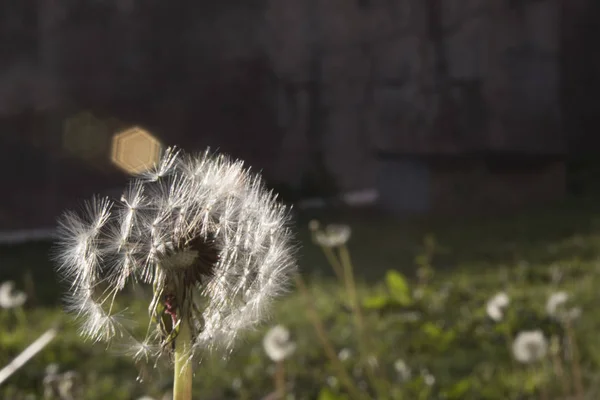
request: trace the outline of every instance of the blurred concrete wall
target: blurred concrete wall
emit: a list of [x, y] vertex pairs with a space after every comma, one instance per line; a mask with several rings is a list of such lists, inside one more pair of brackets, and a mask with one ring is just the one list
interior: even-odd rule
[[[319, 139], [329, 167], [343, 187], [369, 185], [377, 173], [373, 155], [375, 151], [408, 155], [457, 154], [480, 151], [500, 151], [559, 154], [567, 149], [561, 125], [559, 85], [560, 2], [556, 0], [521, 1], [425, 0], [386, 1], [382, 0], [273, 0], [267, 13], [271, 35], [270, 53], [276, 75], [287, 85], [281, 106], [290, 117], [284, 119], [285, 151], [297, 157], [308, 120], [318, 119]], [[319, 113], [311, 115], [310, 101], [319, 101]], [[285, 156], [285, 167], [292, 168]]]
[[[0, 4], [0, 135], [24, 143], [40, 136], [47, 152], [61, 154], [61, 120], [83, 110], [146, 126], [165, 142], [196, 150], [209, 145], [247, 160], [275, 180], [297, 185], [318, 154], [342, 190], [376, 186], [380, 172], [376, 154], [425, 155], [459, 155], [466, 152], [516, 152], [532, 154], [565, 154], [570, 142], [586, 143], [575, 123], [595, 110], [586, 96], [599, 86], [598, 73], [579, 64], [589, 62], [594, 44], [589, 37], [593, 0], [295, 0], [183, 1], [172, 3], [156, 0], [25, 0]], [[49, 115], [47, 124], [33, 126], [22, 122], [24, 113]], [[571, 121], [572, 131], [564, 128], [564, 120]]]

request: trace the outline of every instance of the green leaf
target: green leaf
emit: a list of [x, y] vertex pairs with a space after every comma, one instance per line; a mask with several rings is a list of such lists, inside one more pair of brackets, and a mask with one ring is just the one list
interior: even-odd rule
[[397, 271], [393, 270], [389, 270], [386, 274], [385, 280], [388, 289], [393, 299], [401, 305], [410, 305], [412, 302], [410, 291], [406, 278], [402, 274]]
[[322, 388], [319, 394], [317, 399], [320, 400], [348, 400], [347, 396], [343, 395], [340, 395], [335, 393], [328, 388]]
[[464, 398], [465, 394], [470, 390], [471, 386], [471, 381], [467, 378], [466, 378], [459, 381], [446, 391], [444, 393], [445, 397], [449, 399], [460, 399]]
[[389, 297], [384, 295], [376, 295], [368, 297], [367, 298], [363, 300], [363, 306], [365, 309], [380, 310], [384, 308], [389, 305], [390, 301]]
[[438, 339], [442, 336], [443, 332], [437, 325], [430, 322], [426, 322], [421, 328], [423, 332], [424, 333], [428, 336], [433, 339]]

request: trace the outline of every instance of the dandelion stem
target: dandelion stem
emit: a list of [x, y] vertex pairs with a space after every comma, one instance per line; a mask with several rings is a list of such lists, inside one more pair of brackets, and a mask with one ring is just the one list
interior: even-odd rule
[[275, 381], [277, 396], [278, 399], [281, 400], [285, 399], [286, 395], [285, 374], [285, 366], [283, 360], [276, 363]]
[[353, 382], [342, 363], [340, 361], [335, 352], [331, 343], [328, 338], [321, 320], [302, 277], [298, 274], [296, 274], [296, 282], [300, 290], [308, 305], [308, 314], [311, 319], [317, 335], [326, 354], [329, 359], [338, 372], [338, 377], [344, 385], [353, 399], [365, 399], [364, 395]]
[[539, 388], [540, 395], [540, 399], [543, 400], [549, 400], [549, 398], [546, 386], [545, 371], [544, 365], [542, 362], [536, 369], [535, 371], [534, 371], [536, 375], [540, 376], [540, 380], [541, 380]]
[[574, 336], [574, 332], [571, 323], [567, 317], [565, 324], [565, 330], [567, 337], [568, 343], [571, 353], [571, 365], [573, 381], [575, 389], [577, 399], [580, 400], [584, 399], [585, 393], [580, 363], [579, 354], [576, 341]]
[[332, 267], [339, 281], [343, 283], [345, 280], [345, 275], [343, 271], [342, 266], [340, 262], [333, 252], [332, 248], [325, 246], [321, 246], [323, 252], [328, 261]]
[[190, 357], [191, 334], [188, 319], [184, 317], [181, 320], [178, 334], [175, 340], [174, 369], [174, 377], [173, 400], [192, 400], [192, 369]]
[[358, 335], [358, 339], [362, 361], [365, 365], [367, 375], [379, 397], [384, 395], [386, 392], [376, 375], [374, 366], [369, 362], [367, 353], [369, 346], [369, 342], [365, 333], [365, 328], [364, 319], [359, 302], [354, 276], [353, 267], [349, 252], [345, 245], [340, 248], [340, 256], [345, 278], [346, 288], [353, 312]]
[[552, 352], [552, 363], [555, 375], [560, 379], [562, 387], [563, 393], [565, 399], [569, 397], [571, 391], [570, 389], [570, 385], [565, 374], [560, 355], [556, 352]]
[[55, 327], [48, 330], [37, 339], [5, 367], [0, 370], [0, 385], [14, 373], [38, 353], [42, 350], [58, 335], [58, 331]]

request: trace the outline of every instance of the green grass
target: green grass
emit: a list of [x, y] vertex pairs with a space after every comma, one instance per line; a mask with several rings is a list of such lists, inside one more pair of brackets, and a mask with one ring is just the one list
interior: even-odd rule
[[[560, 399], [560, 387], [547, 363], [535, 371], [512, 361], [506, 337], [528, 329], [542, 329], [547, 336], [563, 337], [563, 328], [544, 314], [546, 297], [555, 290], [566, 290], [583, 312], [575, 327], [586, 389], [590, 398], [595, 398], [600, 368], [600, 347], [598, 343], [600, 313], [597, 309], [600, 278], [600, 212], [594, 211], [594, 200], [568, 200], [564, 204], [495, 217], [409, 218], [401, 219], [374, 213], [315, 215], [322, 219], [348, 223], [353, 229], [350, 247], [362, 299], [378, 305], [364, 311], [372, 352], [391, 397], [410, 399], [518, 399], [539, 398], [545, 391]], [[159, 398], [171, 389], [172, 379], [168, 368], [136, 365], [100, 344], [86, 343], [79, 338], [75, 324], [60, 309], [60, 287], [48, 258], [49, 245], [39, 243], [0, 249], [0, 282], [11, 278], [23, 290], [27, 270], [34, 279], [29, 288], [34, 297], [25, 311], [25, 322], [7, 310], [0, 310], [0, 366], [5, 365], [39, 335], [58, 321], [64, 324], [59, 337], [0, 387], [0, 398], [19, 399], [29, 394], [42, 398], [44, 370], [49, 363], [58, 363], [61, 371], [74, 370], [80, 374], [84, 399], [134, 399], [145, 394]], [[294, 335], [298, 348], [287, 364], [288, 384], [296, 399], [339, 398], [342, 391], [333, 366], [325, 356], [305, 312], [307, 305], [298, 293], [293, 292], [278, 303], [271, 319], [244, 338], [228, 360], [224, 361], [219, 355], [208, 355], [195, 373], [194, 388], [199, 399], [260, 398], [273, 390], [272, 366], [263, 351], [261, 341], [266, 328], [275, 323], [285, 324]], [[333, 275], [320, 249], [311, 243], [304, 216], [298, 228], [303, 245], [300, 261], [312, 295], [336, 351], [349, 348], [353, 355], [343, 363], [359, 385], [366, 379], [357, 357], [357, 340], [343, 290], [333, 279]], [[423, 238], [432, 234], [438, 244], [431, 263], [435, 273], [429, 285], [417, 286], [415, 260], [424, 255]], [[485, 302], [499, 290], [506, 290], [512, 299], [506, 319], [502, 324], [494, 324], [485, 315]], [[407, 276], [410, 300], [400, 305], [392, 301], [384, 280], [387, 270], [398, 270]], [[392, 365], [401, 358], [412, 368], [412, 379], [401, 384]], [[425, 369], [435, 377], [434, 386], [427, 386], [421, 373]], [[561, 270], [562, 278], [558, 283], [551, 272]], [[324, 388], [330, 388], [331, 396], [326, 397]]]

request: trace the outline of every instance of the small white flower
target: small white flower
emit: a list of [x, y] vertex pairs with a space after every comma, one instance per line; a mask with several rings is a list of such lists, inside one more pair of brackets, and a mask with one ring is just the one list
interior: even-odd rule
[[44, 398], [53, 398], [57, 395], [58, 389], [59, 375], [55, 374], [49, 374], [44, 377], [42, 382], [44, 388], [43, 392], [44, 394]]
[[570, 320], [574, 320], [579, 318], [580, 317], [581, 317], [582, 312], [581, 308], [577, 307], [576, 307], [569, 309], [566, 314], [566, 317]]
[[351, 228], [347, 225], [336, 224], [326, 225], [325, 230], [315, 231], [314, 235], [314, 239], [319, 246], [330, 247], [338, 247], [342, 246], [346, 244], [350, 238], [351, 234]]
[[233, 390], [237, 392], [242, 388], [243, 383], [241, 378], [237, 377], [235, 378], [234, 378], [231, 385]]
[[567, 293], [563, 291], [561, 291], [552, 294], [548, 299], [546, 305], [546, 311], [548, 315], [555, 317], [557, 316], [560, 308], [567, 302], [569, 297]]
[[60, 369], [60, 366], [56, 363], [50, 363], [52, 364], [48, 364], [45, 369], [45, 374], [46, 376], [50, 376], [57, 375]]
[[536, 330], [534, 331], [524, 331], [519, 333], [515, 339], [512, 346], [513, 354], [516, 360], [522, 363], [532, 363], [545, 357], [548, 350], [548, 342], [541, 330]]
[[424, 383], [428, 386], [432, 386], [435, 384], [436, 380], [434, 375], [430, 373], [427, 369], [425, 369], [421, 371], [423, 377]]
[[486, 307], [486, 311], [489, 317], [493, 320], [497, 322], [501, 321], [504, 316], [504, 309], [509, 306], [510, 300], [508, 296], [505, 292], [500, 292], [490, 299], [487, 303]]
[[579, 307], [567, 308], [565, 306], [569, 299], [569, 295], [565, 292], [561, 291], [552, 294], [548, 299], [546, 305], [546, 311], [549, 316], [557, 319], [564, 322], [567, 321], [573, 321], [581, 316], [581, 310]]
[[344, 348], [339, 352], [338, 357], [341, 361], [345, 361], [349, 359], [352, 355], [352, 351], [351, 350], [347, 348]]
[[394, 364], [394, 368], [396, 371], [398, 375], [399, 380], [402, 382], [406, 382], [406, 381], [410, 380], [412, 374], [410, 369], [403, 359], [399, 359], [397, 360], [396, 360]]
[[263, 344], [265, 351], [269, 358], [275, 362], [279, 362], [289, 357], [296, 349], [296, 345], [290, 338], [290, 333], [288, 329], [281, 325], [277, 325], [270, 329], [265, 336], [263, 340]]
[[78, 392], [80, 382], [80, 378], [78, 373], [74, 371], [68, 371], [60, 376], [60, 382], [58, 386], [59, 398], [64, 399], [74, 399], [78, 397], [75, 393]]
[[14, 282], [10, 281], [7, 281], [0, 284], [0, 307], [8, 309], [9, 308], [16, 308], [21, 307], [25, 302], [28, 296], [23, 292], [14, 290]]
[[550, 273], [551, 279], [554, 284], [556, 284], [560, 283], [563, 278], [564, 274], [563, 271], [561, 267], [557, 265], [553, 265], [550, 269]]
[[328, 385], [333, 388], [336, 388], [338, 385], [338, 379], [334, 376], [328, 376], [326, 380]]
[[62, 374], [58, 374], [58, 365], [52, 364], [46, 368], [46, 375], [43, 380], [44, 390], [44, 398], [72, 399], [81, 398], [81, 380], [79, 374], [74, 371], [68, 371]]
[[373, 356], [374, 355], [369, 355], [366, 360], [369, 365], [373, 368], [377, 368], [379, 364], [377, 357]]

